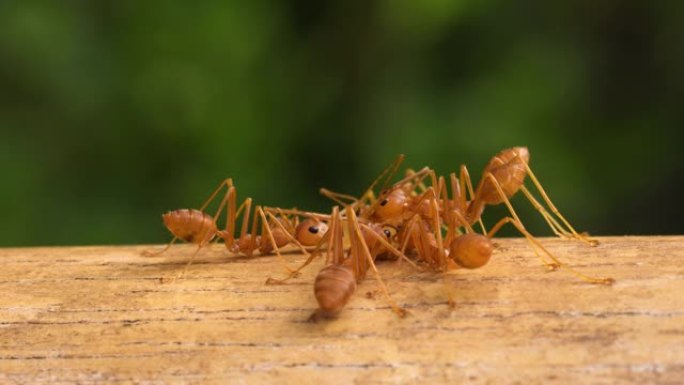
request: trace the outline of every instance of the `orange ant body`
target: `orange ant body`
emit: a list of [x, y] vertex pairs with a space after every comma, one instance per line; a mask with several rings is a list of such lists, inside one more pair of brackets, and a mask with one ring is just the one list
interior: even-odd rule
[[[490, 259], [493, 248], [490, 240], [503, 225], [510, 223], [527, 238], [542, 261], [550, 268], [564, 267], [582, 279], [591, 283], [611, 284], [613, 279], [589, 277], [573, 270], [563, 264], [547, 250], [525, 229], [508, 199], [520, 190], [544, 218], [556, 235], [566, 239], [576, 239], [595, 246], [597, 242], [576, 232], [555, 207], [529, 167], [529, 151], [524, 147], [514, 147], [500, 152], [492, 158], [485, 168], [479, 184], [474, 191], [466, 167], [461, 165], [460, 180], [454, 173], [450, 174], [451, 197], [447, 196], [447, 181], [427, 167], [417, 172], [408, 171], [406, 177], [380, 193], [377, 199], [368, 191], [359, 199], [352, 203], [366, 218], [373, 222], [394, 227], [398, 230], [397, 236], [402, 251], [415, 250], [419, 259], [441, 271], [452, 269], [454, 263], [463, 267], [480, 267]], [[510, 216], [501, 219], [490, 231], [486, 231], [480, 219], [486, 205], [496, 205], [503, 203], [507, 206]], [[536, 200], [524, 185], [524, 179], [528, 174], [551, 210], [552, 215]], [[466, 235], [474, 233], [471, 225], [478, 221], [482, 227], [484, 236], [463, 236], [458, 228], [464, 228]], [[380, 176], [398, 167], [401, 157]], [[333, 199], [346, 196], [325, 191]], [[426, 187], [422, 181], [429, 176], [432, 186]], [[448, 228], [446, 239], [442, 236], [443, 228]], [[552, 261], [547, 261], [539, 251]]]
[[[387, 235], [380, 229], [361, 224], [350, 206], [345, 209], [345, 219], [341, 217], [337, 207], [333, 207], [333, 212], [331, 216], [330, 229], [326, 236], [322, 239], [318, 246], [328, 244], [328, 259], [331, 259], [331, 263], [321, 269], [317, 275], [314, 284], [314, 294], [320, 308], [313, 314], [310, 320], [314, 320], [320, 317], [335, 317], [347, 304], [356, 290], [357, 284], [365, 278], [368, 268], [372, 269], [393, 310], [400, 316], [404, 316], [407, 312], [395, 304], [390, 297], [387, 289], [379, 275], [374, 260], [378, 253], [389, 251], [402, 255], [386, 240], [382, 237]], [[343, 244], [344, 231], [342, 227], [343, 222], [346, 222], [349, 241], [349, 249], [346, 253]], [[300, 269], [310, 262], [310, 258]]]
[[199, 210], [193, 209], [179, 209], [163, 214], [162, 217], [164, 223], [168, 230], [175, 236], [187, 242], [202, 245], [209, 243], [216, 235], [218, 231], [214, 218], [207, 214]]
[[[264, 255], [275, 251], [290, 274], [283, 280], [268, 279], [267, 283], [281, 283], [297, 275], [299, 271], [324, 252], [329, 263], [318, 272], [314, 284], [314, 294], [319, 306], [312, 318], [337, 316], [348, 303], [369, 269], [373, 271], [393, 310], [402, 317], [406, 313], [392, 301], [375, 265], [375, 260], [381, 255], [392, 255], [417, 267], [404, 253], [413, 253], [418, 264], [427, 265], [432, 271], [445, 273], [458, 268], [474, 269], [487, 265], [495, 249], [491, 239], [505, 224], [511, 224], [528, 240], [543, 263], [550, 268], [563, 267], [587, 282], [609, 284], [614, 281], [610, 278], [591, 277], [578, 272], [562, 263], [526, 230], [509, 200], [520, 191], [542, 216], [555, 234], [561, 238], [579, 240], [595, 246], [597, 242], [576, 231], [554, 206], [529, 166], [529, 151], [524, 147], [515, 147], [499, 152], [488, 162], [475, 189], [466, 168], [462, 164], [458, 178], [454, 172], [447, 179], [428, 167], [416, 171], [408, 170], [404, 178], [386, 188], [403, 160], [401, 155], [375, 179], [368, 189], [358, 198], [321, 189], [322, 193], [345, 207], [342, 212], [335, 205], [331, 215], [257, 206], [252, 213], [252, 198], [247, 198], [237, 207], [237, 194], [231, 179], [223, 181], [199, 209], [180, 209], [164, 214], [162, 220], [174, 237], [165, 250], [178, 238], [197, 245], [197, 250], [187, 264], [183, 275], [201, 248], [216, 239], [222, 239], [229, 251], [250, 256], [257, 250]], [[278, 250], [290, 243], [296, 246], [309, 258], [296, 269], [289, 268]], [[510, 213], [487, 231], [481, 219], [486, 206], [504, 204]], [[214, 217], [203, 212], [225, 186], [226, 190]], [[542, 205], [523, 184], [528, 175], [547, 206]], [[216, 223], [225, 207], [226, 214], [225, 229], [219, 230]], [[471, 226], [479, 222], [483, 234], [476, 233]], [[373, 190], [383, 181], [377, 198]], [[235, 232], [239, 219], [241, 224], [239, 235]], [[314, 247], [310, 254], [306, 247]]]
[[[322, 221], [327, 221], [329, 227], [305, 262], [295, 270], [291, 271], [288, 277], [280, 280], [269, 278], [266, 284], [281, 284], [298, 275], [300, 271], [325, 251], [327, 263], [317, 274], [314, 284], [314, 295], [319, 305], [318, 310], [311, 316], [310, 320], [315, 320], [321, 317], [335, 317], [347, 304], [356, 290], [358, 282], [362, 281], [365, 277], [369, 268], [373, 271], [392, 308], [398, 315], [403, 316], [406, 312], [395, 304], [391, 299], [388, 291], [380, 277], [374, 262], [377, 256], [388, 252], [399, 258], [405, 259], [412, 264], [401, 252], [390, 243], [391, 231], [374, 224], [368, 224], [361, 221], [356, 215], [351, 206], [347, 206], [342, 214], [336, 205], [330, 216], [314, 213], [308, 213], [295, 210], [279, 210], [284, 213], [310, 216]], [[344, 244], [346, 234], [348, 245]]]
[[[289, 244], [295, 244], [304, 254], [308, 253], [304, 247], [317, 244], [326, 232], [328, 226], [316, 218], [307, 218], [295, 225], [283, 213], [279, 213], [277, 209], [265, 209], [257, 205], [252, 216], [252, 198], [246, 198], [240, 206], [236, 208], [237, 192], [231, 179], [225, 179], [199, 209], [181, 209], [168, 212], [162, 215], [163, 222], [167, 228], [174, 236], [173, 240], [161, 251], [155, 254], [164, 253], [178, 238], [198, 246], [180, 276], [184, 275], [186, 271], [199, 251], [213, 240], [219, 238], [224, 240], [226, 248], [231, 252], [250, 256], [257, 250], [264, 254], [275, 251], [287, 269], [291, 271], [285, 263], [279, 249]], [[226, 190], [214, 217], [203, 211], [217, 196], [225, 186]], [[226, 220], [225, 229], [219, 230], [217, 226], [217, 221], [224, 207], [226, 211]], [[235, 236], [236, 222], [241, 218], [241, 227], [239, 235]], [[251, 221], [251, 230], [248, 230]]]
[[[451, 176], [452, 198], [446, 197], [446, 183], [444, 177], [438, 177], [432, 169], [424, 169], [416, 173], [409, 172], [408, 176], [380, 194], [378, 201], [371, 213], [370, 218], [376, 221], [390, 224], [404, 222], [414, 214], [418, 213], [427, 220], [432, 213], [429, 206], [430, 193], [438, 201], [439, 214], [444, 215], [456, 211], [470, 224], [477, 222], [480, 218], [485, 205], [497, 205], [504, 201], [494, 186], [494, 182], [498, 183], [507, 198], [511, 197], [522, 187], [526, 173], [526, 166], [529, 159], [529, 151], [523, 147], [515, 147], [501, 152], [492, 158], [483, 173], [483, 177], [471, 200], [467, 202], [464, 183], [468, 184], [472, 190], [470, 179], [465, 166], [461, 166], [461, 179], [459, 180], [453, 172]], [[422, 194], [416, 195], [415, 190], [426, 176], [431, 177], [433, 192], [423, 186], [426, 191]], [[494, 179], [488, 178], [490, 174]], [[416, 178], [416, 182], [411, 181]]]

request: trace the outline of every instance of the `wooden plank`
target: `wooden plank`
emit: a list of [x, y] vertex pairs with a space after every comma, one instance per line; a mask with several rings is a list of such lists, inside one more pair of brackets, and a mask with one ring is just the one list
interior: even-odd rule
[[[565, 271], [547, 272], [523, 239], [500, 239], [492, 262], [480, 270], [460, 271], [446, 278], [389, 262], [378, 265], [395, 299], [411, 312], [402, 320], [392, 313], [372, 278], [367, 279], [338, 319], [314, 324], [305, 321], [316, 307], [311, 284], [321, 264], [316, 264], [288, 285], [264, 285], [267, 276], [282, 277], [285, 272], [272, 255], [249, 258], [231, 256], [219, 244], [201, 254], [185, 279], [163, 285], [159, 279], [180, 270], [193, 248], [179, 245], [160, 257], [142, 257], [141, 252], [151, 246], [112, 247], [17, 248], [0, 250], [0, 382], [21, 384], [60, 383], [287, 383], [297, 384], [443, 382], [546, 384], [585, 383], [684, 384], [684, 237], [606, 237], [598, 247], [554, 239], [541, 239], [555, 254], [586, 274], [613, 276], [617, 282], [611, 287], [586, 284]], [[457, 302], [455, 309], [446, 304], [446, 290], [451, 290]], [[302, 255], [286, 255], [293, 266], [302, 261]]]

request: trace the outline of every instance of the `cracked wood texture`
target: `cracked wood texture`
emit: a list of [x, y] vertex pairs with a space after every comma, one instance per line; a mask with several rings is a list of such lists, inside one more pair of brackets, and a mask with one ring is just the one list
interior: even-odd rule
[[[477, 271], [460, 270], [445, 278], [431, 273], [417, 272], [405, 263], [381, 262], [377, 264], [395, 299], [410, 312], [403, 320], [392, 313], [372, 277], [365, 280], [338, 319], [315, 323], [305, 322], [316, 306], [311, 284], [322, 262], [312, 265], [302, 276], [284, 285], [264, 285], [267, 276], [282, 277], [285, 271], [273, 255], [249, 258], [232, 256], [219, 244], [201, 253], [185, 279], [163, 284], [159, 279], [178, 272], [194, 249], [188, 245], [176, 246], [159, 257], [143, 257], [140, 252], [159, 246], [31, 248], [0, 249], [2, 268], [0, 280], [0, 383], [34, 384], [49, 383], [197, 383], [362, 384], [424, 383], [614, 384], [684, 384], [684, 237], [605, 237], [597, 247], [555, 239], [541, 239], [549, 249], [583, 273], [615, 277], [613, 287], [587, 284], [565, 271], [547, 272], [524, 239], [498, 239], [493, 261]], [[285, 255], [292, 266], [302, 261], [302, 255]], [[447, 306], [446, 291], [451, 291], [457, 306]]]

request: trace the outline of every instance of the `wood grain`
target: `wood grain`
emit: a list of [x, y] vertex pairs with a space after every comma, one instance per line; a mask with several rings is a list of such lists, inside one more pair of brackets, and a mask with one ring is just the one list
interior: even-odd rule
[[[445, 278], [386, 261], [378, 265], [395, 299], [409, 310], [409, 316], [401, 320], [390, 311], [373, 278], [365, 280], [339, 319], [316, 323], [305, 322], [316, 306], [311, 285], [320, 263], [306, 270], [301, 277], [285, 285], [264, 285], [267, 276], [282, 277], [285, 271], [273, 255], [250, 258], [230, 256], [221, 245], [202, 252], [184, 280], [162, 285], [160, 278], [179, 271], [193, 248], [181, 245], [158, 257], [143, 257], [140, 252], [160, 246], [33, 248], [0, 249], [0, 382], [21, 384], [98, 383], [176, 383], [391, 384], [395, 383], [564, 384], [568, 383], [684, 384], [684, 237], [607, 237], [596, 247], [554, 239], [541, 239], [554, 253], [584, 273], [611, 276], [617, 280], [611, 287], [586, 284], [565, 271], [547, 272], [523, 239], [500, 239], [491, 263], [480, 270], [458, 272]], [[458, 303], [453, 309], [447, 305], [446, 292], [450, 290]], [[286, 255], [293, 266], [302, 261], [302, 255]]]

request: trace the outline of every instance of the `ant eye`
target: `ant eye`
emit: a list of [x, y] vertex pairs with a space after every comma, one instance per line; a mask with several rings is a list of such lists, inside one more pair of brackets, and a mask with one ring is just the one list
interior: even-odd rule
[[317, 232], [319, 231], [318, 227], [314, 226], [312, 226], [308, 228], [308, 231], [313, 234], [319, 233]]
[[382, 206], [384, 206], [389, 202], [388, 199], [383, 199], [380, 204]]

